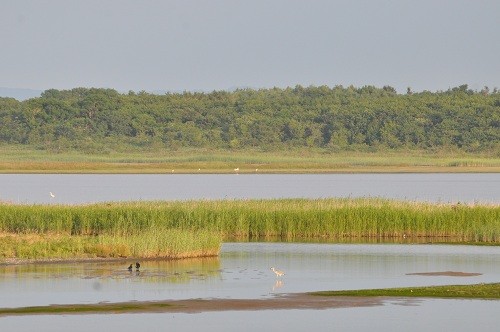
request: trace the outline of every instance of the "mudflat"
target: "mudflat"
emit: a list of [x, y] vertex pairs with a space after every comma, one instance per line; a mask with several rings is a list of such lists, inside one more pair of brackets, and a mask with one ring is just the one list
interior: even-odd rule
[[340, 296], [336, 297], [316, 296], [305, 294], [288, 294], [271, 298], [259, 299], [194, 299], [159, 301], [138, 301], [115, 303], [105, 303], [78, 305], [57, 305], [15, 308], [0, 308], [0, 316], [23, 315], [71, 314], [136, 313], [161, 313], [165, 312], [178, 313], [194, 313], [224, 311], [246, 311], [304, 309], [313, 310], [338, 308], [378, 306], [384, 303], [385, 297], [358, 297]]
[[298, 293], [277, 295], [273, 297], [256, 299], [195, 299], [152, 301], [134, 301], [114, 303], [103, 302], [95, 304], [76, 304], [7, 308], [0, 308], [0, 316], [23, 315], [88, 314], [172, 312], [170, 313], [191, 313], [223, 311], [291, 310], [314, 310], [340, 308], [380, 306], [388, 301], [395, 302], [401, 305], [413, 305], [418, 299], [431, 297], [453, 299], [463, 298], [489, 300], [500, 300], [500, 282], [491, 284], [457, 285], [364, 290], [338, 291], [326, 291], [310, 293]]

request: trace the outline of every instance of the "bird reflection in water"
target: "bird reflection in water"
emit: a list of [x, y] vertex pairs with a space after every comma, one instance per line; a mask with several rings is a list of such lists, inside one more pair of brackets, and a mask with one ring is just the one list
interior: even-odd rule
[[283, 280], [278, 279], [277, 281], [276, 279], [274, 286], [272, 287], [272, 291], [276, 291], [278, 289], [282, 288], [284, 284], [283, 281]]

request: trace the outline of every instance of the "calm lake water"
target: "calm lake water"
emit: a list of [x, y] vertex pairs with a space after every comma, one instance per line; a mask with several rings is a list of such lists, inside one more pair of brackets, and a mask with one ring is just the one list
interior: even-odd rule
[[[498, 282], [500, 278], [500, 247], [446, 245], [348, 244], [228, 243], [224, 243], [219, 258], [167, 261], [142, 261], [140, 273], [127, 271], [127, 267], [131, 262], [116, 262], [14, 265], [0, 266], [0, 307], [16, 307], [36, 305], [134, 301], [201, 298], [237, 298], [255, 299], [268, 297], [283, 293], [295, 293], [312, 291], [395, 287], [448, 284], [461, 284], [487, 282]], [[437, 272], [454, 271], [482, 274], [474, 277], [451, 277], [410, 275], [408, 273]], [[273, 266], [282, 269], [287, 273], [284, 278], [278, 280], [269, 268]]]
[[[439, 202], [477, 202], [500, 203], [500, 174], [478, 174], [464, 173], [460, 174], [299, 174], [292, 175], [248, 174], [209, 175], [205, 174], [121, 175], [67, 175], [53, 174], [49, 175], [15, 174], [0, 174], [0, 200], [18, 203], [54, 203], [73, 204], [109, 201], [167, 200], [212, 199], [310, 198], [343, 197], [363, 197], [374, 196], [397, 199]], [[55, 197], [50, 197], [49, 192], [53, 193]]]
[[[173, 261], [143, 261], [140, 273], [126, 271], [129, 262], [70, 264], [42, 264], [11, 266], [0, 266], [0, 307], [73, 303], [85, 303], [202, 298], [237, 298], [260, 299], [282, 294], [320, 290], [351, 289], [490, 282], [498, 282], [500, 278], [500, 248], [450, 245], [400, 245], [247, 243], [225, 243], [220, 258]], [[425, 329], [465, 331], [481, 327], [486, 331], [493, 331], [499, 320], [500, 301], [408, 299], [393, 299], [378, 306], [321, 310], [277, 310], [253, 312], [224, 312], [189, 314], [144, 314], [10, 317], [0, 318], [3, 331], [35, 330], [44, 331], [64, 331], [70, 323], [73, 331], [119, 329], [126, 331], [141, 330], [227, 331], [236, 330], [249, 331], [287, 328], [292, 331], [340, 329], [344, 330], [361, 331], [375, 327], [389, 331], [417, 331]], [[410, 273], [433, 272], [448, 271], [478, 273], [482, 275], [465, 277], [408, 275]], [[287, 274], [279, 281], [269, 269], [272, 265], [284, 270]]]

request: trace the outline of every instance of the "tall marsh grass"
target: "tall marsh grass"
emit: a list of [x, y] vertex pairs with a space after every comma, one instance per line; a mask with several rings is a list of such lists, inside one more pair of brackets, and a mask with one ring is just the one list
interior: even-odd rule
[[416, 202], [404, 202], [373, 198], [346, 199], [320, 199], [314, 200], [300, 199], [203, 201], [108, 203], [74, 206], [52, 205], [16, 205], [0, 204], [0, 232], [11, 233], [51, 233], [78, 236], [110, 236], [120, 238], [145, 234], [159, 235], [163, 232], [175, 230], [197, 235], [205, 232], [216, 237], [247, 239], [278, 238], [289, 241], [297, 241], [315, 238], [333, 239], [337, 238], [444, 237], [452, 238], [458, 242], [500, 242], [500, 205], [435, 204]]
[[48, 234], [26, 233], [19, 234], [9, 233], [0, 234], [0, 261], [14, 261], [20, 259], [32, 260], [114, 258], [136, 257], [145, 258], [165, 258], [172, 259], [215, 256], [219, 253], [221, 238], [212, 233], [204, 232], [195, 234], [177, 230], [164, 230], [159, 232], [150, 232], [125, 236], [107, 235], [89, 236], [61, 234]]
[[201, 229], [197, 230], [172, 227], [167, 223], [162, 223], [159, 218], [153, 217], [138, 206], [119, 206], [103, 205], [87, 206], [13, 205], [0, 203], [0, 260], [21, 259], [70, 259], [131, 257], [152, 258], [181, 258], [215, 256], [219, 254], [222, 238], [218, 232]]

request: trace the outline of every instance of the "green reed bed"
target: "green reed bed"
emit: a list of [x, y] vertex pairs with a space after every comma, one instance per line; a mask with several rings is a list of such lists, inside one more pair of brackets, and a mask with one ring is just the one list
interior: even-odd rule
[[146, 258], [167, 258], [171, 259], [212, 256], [218, 255], [220, 246], [220, 238], [213, 233], [205, 232], [194, 233], [178, 230], [161, 230], [157, 232], [152, 231], [141, 234], [130, 234], [125, 236], [109, 235], [86, 236], [82, 235], [25, 233], [19, 234], [8, 233], [0, 234], [0, 262], [14, 262], [20, 260], [86, 259], [135, 257]]
[[79, 259], [133, 257], [150, 258], [180, 258], [213, 256], [218, 255], [222, 239], [218, 232], [200, 229], [196, 230], [170, 227], [168, 223], [161, 222], [164, 216], [156, 215], [147, 207], [108, 204], [80, 206], [48, 205], [18, 205], [0, 204], [0, 261], [31, 259]]
[[[159, 250], [148, 248], [146, 244], [156, 243], [156, 237], [162, 238], [174, 230], [180, 233], [164, 241], [179, 248], [178, 255], [184, 250], [183, 244], [198, 240], [203, 233], [216, 250], [221, 237], [244, 240], [277, 238], [284, 241], [297, 241], [315, 239], [324, 239], [423, 238], [448, 238], [455, 242], [482, 243], [500, 243], [500, 205], [437, 204], [395, 201], [375, 198], [346, 199], [302, 199], [254, 200], [111, 203], [72, 206], [60, 205], [16, 205], [0, 204], [0, 232], [20, 234], [61, 234], [72, 236], [109, 237], [107, 241], [113, 243], [111, 239], [129, 244], [137, 242], [137, 246], [145, 246], [140, 250], [130, 252], [134, 255], [160, 255], [168, 249]], [[174, 241], [184, 233], [187, 239]]]

